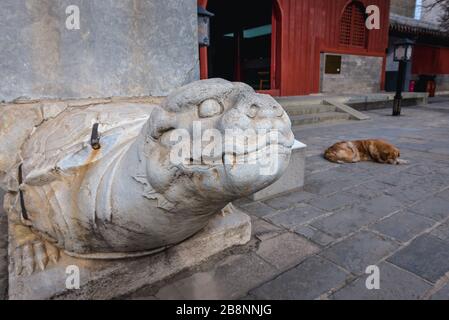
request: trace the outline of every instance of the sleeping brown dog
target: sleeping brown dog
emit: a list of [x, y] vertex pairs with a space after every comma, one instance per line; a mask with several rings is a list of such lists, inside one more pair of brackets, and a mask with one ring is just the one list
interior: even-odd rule
[[390, 164], [405, 164], [409, 162], [399, 159], [400, 155], [399, 149], [384, 140], [376, 139], [370, 139], [368, 140], [360, 140], [339, 142], [330, 147], [325, 151], [324, 156], [328, 161], [339, 163], [352, 163], [362, 161], [371, 161]]

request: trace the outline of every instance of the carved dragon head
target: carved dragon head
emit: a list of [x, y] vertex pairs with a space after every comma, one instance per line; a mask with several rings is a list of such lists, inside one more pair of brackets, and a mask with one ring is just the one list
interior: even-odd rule
[[163, 196], [162, 207], [169, 210], [179, 208], [207, 213], [223, 206], [230, 201], [249, 195], [269, 185], [279, 178], [285, 170], [289, 161], [294, 138], [289, 117], [283, 109], [271, 96], [256, 93], [251, 87], [242, 83], [233, 83], [220, 79], [211, 79], [194, 82], [180, 88], [169, 95], [162, 105], [154, 110], [145, 128], [146, 140], [144, 149], [147, 159], [147, 177], [154, 191]]

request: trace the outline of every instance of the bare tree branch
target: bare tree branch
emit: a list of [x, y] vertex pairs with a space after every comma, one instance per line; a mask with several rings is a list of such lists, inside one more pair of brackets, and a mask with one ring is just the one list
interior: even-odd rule
[[431, 12], [432, 10], [436, 10], [440, 11], [440, 16], [439, 14], [438, 22], [443, 30], [449, 32], [449, 0], [434, 0], [430, 2], [428, 0], [427, 4], [422, 4], [421, 7], [427, 13]]

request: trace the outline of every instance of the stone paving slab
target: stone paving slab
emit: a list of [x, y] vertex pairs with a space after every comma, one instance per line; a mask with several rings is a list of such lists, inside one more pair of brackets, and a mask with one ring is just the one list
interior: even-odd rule
[[439, 225], [437, 228], [433, 229], [431, 233], [430, 234], [442, 240], [447, 241], [449, 242], [449, 223], [446, 223]]
[[370, 228], [397, 240], [404, 243], [409, 241], [415, 236], [420, 233], [436, 224], [434, 220], [405, 211], [406, 212], [400, 212], [377, 223]]
[[250, 292], [252, 296], [258, 299], [290, 300], [295, 299], [315, 299], [331, 290], [343, 286], [350, 277], [349, 274], [334, 264], [320, 257], [315, 256], [308, 259], [296, 267], [282, 274], [277, 278]]
[[436, 174], [424, 176], [414, 182], [426, 188], [429, 192], [433, 193], [437, 193], [443, 191], [448, 186], [449, 174], [436, 173]]
[[274, 277], [278, 271], [273, 267], [255, 254], [247, 254], [245, 255], [233, 255], [226, 258], [213, 267], [211, 270], [196, 273], [188, 277], [175, 282], [163, 288], [156, 294], [156, 298], [163, 299], [237, 299], [246, 295], [249, 290]]
[[319, 254], [355, 274], [361, 274], [365, 272], [367, 266], [377, 264], [382, 259], [394, 251], [399, 246], [388, 239], [383, 238], [378, 235], [368, 231], [362, 231], [326, 249]]
[[405, 186], [413, 184], [416, 180], [420, 179], [420, 177], [416, 175], [408, 173], [408, 172], [409, 171], [405, 170], [391, 175], [386, 175], [382, 177], [376, 178], [376, 180], [388, 185], [395, 186]]
[[445, 200], [439, 197], [431, 197], [431, 198], [421, 201], [415, 205], [409, 208], [411, 211], [420, 215], [428, 217], [433, 219], [439, 221], [448, 217], [449, 217], [449, 200]]
[[359, 201], [363, 201], [366, 199], [370, 199], [378, 197], [384, 194], [384, 191], [389, 187], [388, 185], [378, 181], [371, 180], [354, 188], [352, 188], [346, 191], [347, 193], [351, 194], [357, 199], [359, 199]]
[[268, 220], [274, 224], [292, 230], [295, 226], [306, 223], [311, 220], [326, 214], [326, 212], [306, 204], [301, 204], [293, 208], [280, 212], [276, 214], [265, 217]]
[[257, 217], [252, 217], [252, 236], [261, 241], [267, 240], [275, 237], [286, 231], [282, 229]]
[[306, 177], [306, 181], [304, 186], [304, 190], [311, 193], [321, 196], [325, 195], [329, 195], [343, 190], [346, 190], [354, 186], [354, 181], [350, 179], [340, 180], [336, 181], [331, 179], [330, 181], [325, 179], [321, 180], [312, 180], [308, 181]]
[[301, 225], [294, 228], [293, 231], [311, 241], [317, 244], [322, 246], [326, 246], [335, 241], [335, 238], [334, 238], [327, 234], [319, 230], [307, 225]]
[[305, 173], [307, 176], [313, 173], [315, 173], [333, 168], [336, 168], [340, 165], [327, 161], [321, 154], [317, 155], [313, 156], [307, 157], [307, 162], [306, 164]]
[[322, 210], [331, 211], [335, 211], [344, 207], [352, 204], [360, 200], [356, 198], [351, 194], [342, 192], [323, 198], [316, 198], [307, 202], [311, 205]]
[[278, 197], [264, 201], [264, 203], [273, 208], [278, 210], [282, 210], [290, 208], [307, 200], [311, 199], [316, 196], [314, 194], [303, 191], [298, 191], [300, 192], [294, 192], [278, 196]]
[[389, 263], [383, 263], [379, 264], [380, 285], [380, 289], [367, 289], [366, 282], [368, 274], [362, 276], [350, 284], [339, 290], [330, 297], [331, 299], [342, 300], [351, 300], [355, 299], [360, 300], [400, 300], [421, 299], [432, 286], [431, 284], [413, 274], [403, 270]]
[[362, 211], [357, 207], [350, 207], [337, 212], [332, 215], [321, 218], [311, 223], [311, 226], [315, 228], [328, 234], [337, 239], [356, 231], [363, 227], [375, 222], [379, 219], [370, 213], [366, 211]]
[[279, 270], [285, 270], [296, 265], [302, 261], [308, 256], [313, 254], [319, 251], [319, 247], [307, 240], [293, 233], [289, 232], [267, 240], [260, 243], [259, 247], [256, 252], [256, 254], [275, 267]]
[[241, 208], [246, 212], [250, 214], [258, 217], [262, 217], [271, 214], [272, 214], [276, 211], [274, 209], [260, 202], [254, 202], [246, 205], [240, 206], [239, 207]]
[[430, 164], [424, 165], [419, 164], [414, 166], [407, 170], [407, 173], [416, 175], [421, 176], [426, 176], [430, 174], [433, 174], [437, 169], [437, 167], [429, 165]]
[[423, 235], [412, 241], [408, 246], [407, 246], [397, 252], [388, 259], [388, 261], [425, 279], [434, 283], [437, 281], [449, 271], [449, 243], [431, 235]]
[[442, 288], [430, 297], [431, 300], [449, 300], [449, 283]]
[[[448, 189], [444, 189], [446, 190], [440, 192], [436, 194], [436, 196], [443, 199], [444, 200], [449, 201], [449, 187]], [[449, 163], [448, 166], [449, 168]]]
[[352, 207], [357, 209], [362, 212], [366, 211], [370, 213], [380, 219], [399, 210], [403, 207], [401, 202], [391, 196], [383, 194], [381, 196], [366, 200]]
[[384, 194], [391, 196], [405, 206], [410, 206], [431, 195], [431, 192], [423, 186], [418, 184], [406, 186], [399, 186], [387, 189]]

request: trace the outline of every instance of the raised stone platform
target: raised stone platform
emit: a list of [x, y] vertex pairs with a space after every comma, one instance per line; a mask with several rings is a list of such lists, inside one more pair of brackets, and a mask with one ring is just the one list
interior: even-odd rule
[[[197, 265], [214, 255], [230, 247], [247, 243], [250, 239], [251, 233], [251, 222], [248, 215], [233, 206], [232, 210], [224, 215], [220, 214], [213, 218], [205, 229], [189, 239], [167, 250], [150, 256], [130, 259], [104, 261], [100, 260], [81, 260], [63, 254], [57, 265], [51, 266], [43, 272], [34, 273], [30, 276], [16, 276], [10, 265], [9, 286], [9, 299], [113, 299], [130, 293], [142, 287], [147, 286], [168, 278], [184, 270]], [[71, 265], [78, 266], [80, 271], [80, 289], [66, 289], [66, 268]]]
[[305, 151], [307, 146], [295, 139], [295, 143], [292, 149], [292, 153], [291, 157], [290, 162], [285, 172], [280, 179], [271, 185], [266, 188], [261, 190], [254, 194], [250, 196], [250, 199], [256, 201], [273, 197], [273, 196], [284, 193], [301, 188], [304, 184], [305, 161], [306, 153]]

